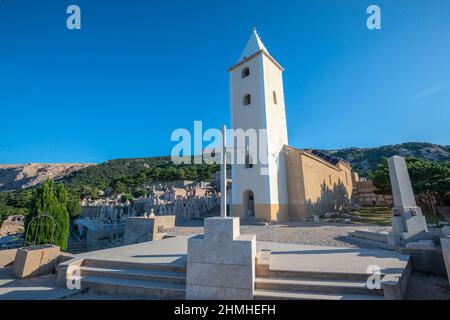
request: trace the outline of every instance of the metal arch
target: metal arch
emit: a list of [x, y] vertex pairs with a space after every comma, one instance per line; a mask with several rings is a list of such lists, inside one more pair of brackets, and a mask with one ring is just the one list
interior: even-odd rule
[[[56, 223], [54, 217], [50, 215], [44, 213], [33, 218], [31, 220], [28, 224], [27, 229], [25, 235], [24, 242], [23, 246], [25, 247], [27, 243], [27, 238], [30, 226], [34, 220], [38, 220], [36, 224], [35, 231], [37, 231], [40, 224], [41, 223], [47, 218], [51, 218], [53, 225], [51, 237], [51, 243], [53, 244], [55, 228], [56, 227]], [[35, 232], [35, 237], [34, 237], [32, 245], [35, 245], [36, 242], [37, 232]], [[43, 219], [41, 221], [41, 218], [45, 218]]]

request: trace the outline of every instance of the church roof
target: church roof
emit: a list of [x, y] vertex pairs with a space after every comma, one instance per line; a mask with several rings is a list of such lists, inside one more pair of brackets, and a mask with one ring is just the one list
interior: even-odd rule
[[318, 150], [310, 150], [308, 151], [315, 155], [332, 164], [335, 165], [340, 161], [343, 159], [333, 157], [326, 154]]
[[350, 166], [350, 163], [347, 161], [341, 158], [333, 157], [318, 150], [314, 150], [307, 150], [311, 153], [317, 156], [331, 164], [336, 165], [340, 162], [343, 163], [344, 163]]
[[351, 164], [347, 161], [341, 158], [334, 157], [327, 154], [321, 151], [313, 149], [298, 149], [290, 146], [286, 146], [286, 150], [288, 151], [292, 150], [296, 150], [304, 154], [307, 154], [312, 155], [316, 157], [316, 159], [318, 158], [330, 165], [336, 168], [338, 168], [338, 164], [340, 163], [345, 165], [351, 169]]
[[253, 28], [252, 32], [248, 41], [242, 53], [237, 62], [238, 63], [242, 61], [256, 53], [262, 50], [263, 50], [268, 54], [269, 54], [267, 49], [266, 49], [259, 36], [256, 30], [256, 28]]

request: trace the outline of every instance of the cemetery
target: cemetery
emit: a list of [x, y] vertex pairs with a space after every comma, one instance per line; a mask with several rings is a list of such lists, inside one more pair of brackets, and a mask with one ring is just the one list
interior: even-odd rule
[[[81, 215], [70, 222], [70, 233], [61, 247], [53, 244], [53, 233], [46, 244], [37, 244], [26, 229], [14, 246], [0, 251], [0, 299], [141, 299], [188, 300], [399, 300], [407, 298], [412, 273], [423, 272], [443, 277], [448, 287], [450, 274], [450, 229], [445, 220], [429, 228], [421, 208], [417, 205], [405, 159], [399, 156], [391, 156], [388, 161], [392, 197], [385, 196], [375, 197], [366, 180], [361, 180], [348, 162], [316, 150], [295, 148], [288, 145], [282, 74], [284, 69], [268, 52], [254, 28], [249, 40], [237, 63], [229, 69], [233, 129], [262, 129], [267, 138], [265, 148], [270, 156], [267, 163], [258, 163], [245, 145], [245, 163], [227, 163], [230, 153], [235, 155], [242, 151], [230, 147], [226, 140], [226, 125], [222, 127], [220, 149], [215, 152], [220, 158], [220, 173], [215, 181], [174, 181], [148, 185], [149, 194], [130, 201], [119, 196], [96, 199], [83, 198]], [[361, 224], [353, 224], [349, 212], [359, 210], [352, 196], [354, 192], [358, 197], [393, 205], [389, 226], [365, 229]], [[282, 238], [273, 231], [290, 229], [292, 237]], [[14, 217], [7, 223], [22, 226], [23, 217]], [[46, 219], [46, 214], [38, 214], [34, 219]], [[338, 223], [330, 220], [345, 215]], [[46, 187], [61, 191], [50, 183]], [[366, 190], [358, 189], [361, 184]]]

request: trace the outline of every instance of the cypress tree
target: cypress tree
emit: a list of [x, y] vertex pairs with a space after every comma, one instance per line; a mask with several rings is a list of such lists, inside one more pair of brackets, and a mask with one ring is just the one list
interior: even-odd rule
[[[69, 216], [67, 208], [68, 198], [67, 193], [63, 184], [55, 184], [52, 180], [48, 180], [34, 190], [29, 205], [29, 210], [25, 220], [25, 230], [28, 231], [26, 240], [27, 244], [54, 244], [60, 246], [61, 250], [66, 250], [69, 233]], [[46, 218], [42, 215], [51, 216]]]

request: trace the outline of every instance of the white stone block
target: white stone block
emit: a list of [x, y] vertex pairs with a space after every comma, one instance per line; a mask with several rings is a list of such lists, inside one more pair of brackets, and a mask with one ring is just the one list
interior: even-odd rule
[[407, 232], [412, 233], [418, 233], [423, 231], [428, 232], [428, 228], [427, 226], [425, 217], [420, 213], [420, 214], [413, 216], [415, 215], [406, 214], [404, 215], [405, 225], [406, 223]]
[[199, 263], [187, 262], [187, 284], [194, 285], [200, 285], [214, 287], [231, 288], [246, 289], [251, 290], [253, 287], [253, 283], [255, 275], [254, 268], [247, 266], [227, 264]]
[[252, 265], [255, 259], [256, 237], [255, 235], [242, 235], [233, 241], [224, 242], [212, 241], [206, 241], [201, 238], [197, 238], [193, 237], [188, 240], [188, 251], [187, 262], [213, 263], [218, 264]]
[[240, 228], [239, 217], [216, 217], [212, 218], [208, 218], [204, 220], [204, 239], [207, 241], [231, 241], [239, 237], [240, 233]]
[[441, 241], [443, 256], [446, 268], [449, 281], [450, 283], [450, 238], [441, 238]]
[[256, 242], [256, 235], [239, 235], [239, 218], [232, 218], [211, 218], [205, 220], [205, 237], [197, 236], [188, 239], [187, 269], [186, 276], [186, 299], [253, 299], [255, 272]]

